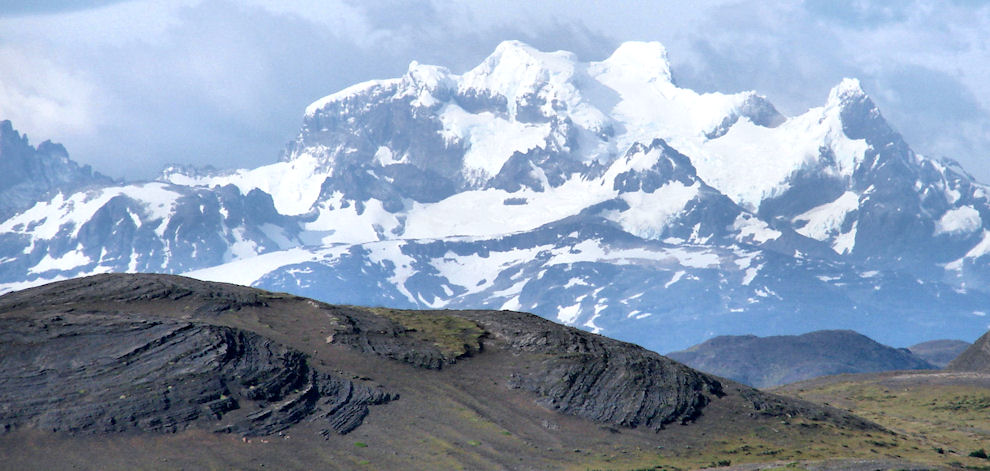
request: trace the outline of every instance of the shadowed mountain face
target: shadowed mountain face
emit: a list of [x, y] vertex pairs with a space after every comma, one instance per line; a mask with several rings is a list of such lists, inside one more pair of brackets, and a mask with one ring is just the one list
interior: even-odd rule
[[986, 372], [990, 373], [990, 331], [975, 341], [971, 346], [964, 351], [947, 365], [946, 369], [957, 371], [967, 371]]
[[[0, 431], [9, 435], [33, 431], [78, 434], [153, 433], [201, 430], [251, 436], [310, 432], [339, 445], [339, 433], [375, 434], [386, 429], [409, 433], [415, 418], [403, 416], [404, 410], [431, 411], [453, 428], [464, 424], [462, 400], [481, 401], [474, 413], [493, 421], [506, 414], [523, 414], [522, 424], [542, 416], [542, 431], [568, 427], [580, 437], [615, 434], [616, 443], [659, 438], [671, 424], [710, 432], [706, 420], [736, 420], [743, 429], [783, 415], [847, 430], [878, 430], [874, 425], [834, 409], [778, 397], [701, 373], [640, 347], [557, 324], [529, 314], [504, 311], [413, 311], [329, 305], [289, 295], [166, 275], [117, 275], [84, 277], [0, 296]], [[503, 449], [498, 456], [512, 456], [512, 449]]]
[[759, 337], [750, 335], [717, 337], [684, 351], [671, 352], [667, 356], [700, 370], [762, 388], [784, 384], [820, 376], [848, 373], [857, 373], [896, 370], [934, 369], [934, 366], [905, 349], [897, 349], [883, 345], [853, 331], [817, 331], [798, 336], [783, 336]]
[[69, 159], [67, 151], [62, 145], [45, 141], [36, 147], [29, 145], [27, 136], [17, 132], [9, 120], [2, 120], [0, 124], [0, 219], [5, 219], [34, 205], [44, 198], [48, 198], [61, 191], [67, 193], [79, 190], [87, 187], [112, 183], [111, 179], [94, 171], [88, 166], [81, 166]]
[[954, 359], [971, 345], [969, 342], [958, 340], [943, 339], [941, 340], [934, 340], [917, 344], [907, 348], [910, 352], [928, 362], [940, 368], [944, 368]]

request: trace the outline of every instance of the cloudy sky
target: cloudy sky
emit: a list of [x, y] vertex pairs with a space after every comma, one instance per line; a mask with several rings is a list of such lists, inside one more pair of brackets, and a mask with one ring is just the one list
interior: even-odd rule
[[276, 161], [284, 144], [296, 134], [306, 104], [355, 82], [401, 75], [412, 60], [446, 66], [458, 74], [476, 65], [503, 39], [520, 39], [544, 50], [569, 49], [585, 60], [602, 60], [623, 40], [659, 40], [667, 46], [678, 84], [701, 91], [759, 91], [789, 116], [823, 104], [830, 88], [844, 77], [857, 77], [888, 119], [919, 153], [956, 158], [979, 180], [990, 181], [990, 2], [975, 0], [878, 2], [847, 0], [664, 1], [660, 2], [530, 1], [210, 0], [0, 0], [0, 119], [9, 119], [36, 144], [46, 138], [65, 144], [73, 158], [114, 177], [151, 178], [168, 162], [248, 167]]

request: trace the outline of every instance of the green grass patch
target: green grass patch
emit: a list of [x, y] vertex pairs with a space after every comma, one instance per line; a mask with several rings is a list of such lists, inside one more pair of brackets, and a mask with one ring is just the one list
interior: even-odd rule
[[475, 322], [455, 316], [429, 311], [400, 310], [383, 308], [368, 308], [374, 313], [387, 318], [399, 324], [406, 329], [407, 334], [419, 340], [427, 342], [437, 347], [447, 360], [453, 360], [460, 357], [480, 350], [480, 339], [486, 332]]
[[967, 412], [974, 411], [984, 411], [990, 408], [990, 394], [985, 395], [967, 395], [957, 396], [947, 400], [941, 400], [937, 398], [933, 401], [931, 408], [936, 411], [963, 411]]

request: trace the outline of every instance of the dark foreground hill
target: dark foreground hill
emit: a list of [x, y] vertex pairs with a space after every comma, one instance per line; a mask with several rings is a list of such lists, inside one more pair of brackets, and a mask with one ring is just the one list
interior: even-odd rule
[[408, 311], [328, 305], [299, 297], [166, 275], [96, 275], [0, 296], [0, 469], [177, 469], [181, 468], [264, 469], [567, 469], [681, 466], [862, 455], [869, 439], [893, 443], [887, 456], [904, 453], [905, 438], [841, 410], [770, 394], [701, 373], [639, 347], [563, 326], [529, 314], [503, 311]]
[[933, 365], [905, 350], [882, 345], [861, 334], [846, 330], [825, 330], [794, 336], [781, 336], [759, 337], [753, 335], [716, 337], [687, 350], [669, 353], [667, 356], [702, 371], [731, 379], [760, 388], [774, 386], [826, 375], [900, 370], [935, 369]]
[[908, 351], [939, 368], [943, 368], [964, 351], [972, 344], [968, 342], [960, 340], [941, 339], [924, 342], [908, 347]]
[[947, 369], [957, 371], [969, 371], [990, 373], [990, 330], [988, 332], [975, 341], [973, 344], [948, 364]]

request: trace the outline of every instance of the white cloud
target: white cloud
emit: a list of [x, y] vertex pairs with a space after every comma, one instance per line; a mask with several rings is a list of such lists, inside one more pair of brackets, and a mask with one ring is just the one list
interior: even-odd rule
[[64, 139], [72, 156], [102, 169], [126, 155], [141, 155], [149, 161], [134, 166], [134, 172], [155, 170], [168, 161], [251, 166], [274, 160], [283, 140], [292, 137], [306, 103], [358, 81], [401, 75], [411, 60], [442, 65], [459, 72], [478, 64], [502, 39], [522, 39], [542, 49], [569, 49], [585, 60], [603, 59], [620, 40], [659, 40], [667, 45], [680, 84], [704, 90], [740, 91], [752, 89], [768, 96], [784, 113], [795, 114], [823, 103], [830, 88], [845, 76], [858, 76], [892, 123], [918, 151], [955, 157], [981, 179], [990, 181], [990, 166], [980, 160], [990, 145], [990, 38], [990, 7], [969, 2], [914, 1], [896, 5], [858, 0], [741, 0], [602, 3], [590, 0], [497, 1], [293, 0], [132, 0], [84, 10], [0, 19], [0, 113], [37, 139]]
[[97, 120], [100, 114], [95, 99], [95, 87], [81, 74], [68, 70], [38, 54], [33, 54], [29, 51], [8, 46], [0, 46], [0, 119], [10, 119], [21, 130], [27, 133], [36, 141], [58, 136], [85, 134], [91, 133], [99, 124]]

